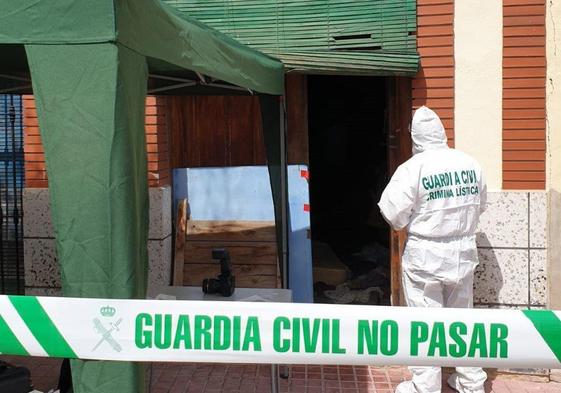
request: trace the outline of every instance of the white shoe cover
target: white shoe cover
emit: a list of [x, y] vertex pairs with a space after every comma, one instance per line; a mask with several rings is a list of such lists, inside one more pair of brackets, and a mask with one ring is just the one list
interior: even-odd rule
[[485, 392], [484, 388], [480, 388], [475, 390], [464, 387], [459, 380], [458, 375], [454, 373], [450, 375], [451, 376], [447, 379], [447, 383], [449, 387], [460, 393], [485, 393]]
[[396, 388], [395, 393], [417, 393], [417, 391], [414, 386], [412, 381], [404, 381], [399, 384]]

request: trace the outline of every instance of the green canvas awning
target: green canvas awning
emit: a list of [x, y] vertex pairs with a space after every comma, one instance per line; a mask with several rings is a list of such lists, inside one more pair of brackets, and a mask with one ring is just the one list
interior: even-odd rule
[[[148, 194], [146, 149], [144, 125], [145, 97], [148, 91], [181, 94], [260, 94], [264, 135], [274, 203], [280, 259], [286, 267], [286, 157], [284, 127], [278, 95], [284, 94], [284, 71], [283, 64], [155, 0], [3, 0], [0, 11], [0, 93], [32, 92], [35, 98], [49, 181], [52, 220], [56, 236], [57, 254], [61, 268], [63, 292], [65, 296], [104, 298], [144, 298], [146, 289], [148, 222]], [[145, 379], [140, 364], [82, 361], [74, 360], [71, 365], [76, 393], [135, 393], [144, 391]]]
[[[198, 73], [261, 93], [277, 95], [283, 94], [283, 66], [281, 62], [239, 43], [239, 42], [156, 0], [83, 1], [77, 0], [4, 0], [0, 12], [0, 44], [65, 45], [114, 43], [121, 45], [147, 58], [150, 73], [172, 73], [184, 75], [186, 71]], [[25, 72], [25, 59], [12, 58], [13, 53], [2, 54], [2, 63], [7, 59], [6, 67]]]
[[413, 76], [418, 72], [419, 62], [416, 40], [417, 17], [416, 12], [416, 0], [259, 0], [163, 0], [169, 5], [231, 36], [241, 42], [281, 60], [289, 71], [314, 74], [381, 75], [394, 75]]

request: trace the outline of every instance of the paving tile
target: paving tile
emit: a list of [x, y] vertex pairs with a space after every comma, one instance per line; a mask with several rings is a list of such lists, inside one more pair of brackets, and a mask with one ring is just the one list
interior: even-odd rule
[[386, 382], [388, 379], [387, 375], [373, 374], [372, 378], [374, 381], [375, 382]]
[[362, 382], [369, 382], [373, 381], [372, 377], [369, 375], [356, 375], [356, 380]]
[[306, 384], [306, 380], [304, 379], [293, 379], [290, 383], [291, 386], [305, 386]]
[[[204, 387], [196, 386], [189, 386], [187, 390], [186, 389], [186, 393], [204, 393]], [[152, 393], [152, 392], [153, 391], [149, 392]]]
[[151, 389], [151, 393], [166, 393], [170, 390], [169, 389], [160, 387], [155, 388]]
[[341, 381], [341, 386], [343, 389], [347, 389], [351, 388], [356, 389], [357, 387], [357, 386], [356, 382]]
[[307, 379], [306, 381], [306, 385], [309, 387], [313, 387], [322, 386], [323, 382], [321, 379]]
[[356, 380], [356, 376], [353, 374], [340, 374], [340, 378], [338, 378], [342, 381], [354, 381]]

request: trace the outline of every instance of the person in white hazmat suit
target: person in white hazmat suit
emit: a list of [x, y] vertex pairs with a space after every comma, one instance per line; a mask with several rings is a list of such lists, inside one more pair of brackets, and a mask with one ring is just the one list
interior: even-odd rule
[[[398, 167], [384, 191], [378, 204], [385, 219], [396, 230], [406, 228], [408, 236], [402, 260], [402, 279], [407, 305], [411, 307], [453, 307], [460, 308], [473, 307], [473, 281], [474, 271], [478, 263], [475, 235], [480, 213], [484, 211], [486, 203], [486, 187], [481, 168], [475, 159], [464, 153], [448, 147], [445, 131], [441, 121], [435, 112], [424, 106], [415, 111], [411, 127], [411, 134], [413, 145], [413, 157]], [[402, 383], [396, 388], [396, 393], [441, 393], [441, 367], [410, 367], [413, 379]], [[487, 374], [479, 367], [458, 367], [448, 380], [449, 386], [462, 393], [483, 393]]]

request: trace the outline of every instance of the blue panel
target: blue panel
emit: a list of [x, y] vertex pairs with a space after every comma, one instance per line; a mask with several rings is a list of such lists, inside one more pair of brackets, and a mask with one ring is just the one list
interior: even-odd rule
[[310, 213], [304, 209], [304, 206], [309, 204], [309, 191], [308, 182], [306, 178], [302, 176], [302, 171], [308, 172], [307, 166], [291, 165], [288, 169], [289, 211], [290, 215], [289, 226], [289, 285], [293, 292], [293, 301], [301, 303], [313, 303], [313, 279], [311, 245], [311, 240], [309, 239], [310, 221]]
[[191, 217], [195, 220], [227, 220], [274, 221], [274, 213], [272, 196], [267, 166], [254, 166], [252, 167], [197, 168], [187, 169], [187, 182], [188, 198], [191, 210]]

